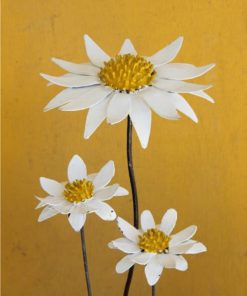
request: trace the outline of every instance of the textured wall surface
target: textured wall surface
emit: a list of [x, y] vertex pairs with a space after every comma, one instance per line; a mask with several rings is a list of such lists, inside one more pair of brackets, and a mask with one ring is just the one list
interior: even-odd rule
[[[78, 153], [84, 158], [91, 172], [98, 170], [107, 160], [114, 159], [117, 168], [114, 180], [129, 188], [126, 161], [126, 121], [112, 127], [104, 123], [88, 141], [82, 139], [86, 112], [66, 112], [52, 111], [44, 114], [41, 109], [61, 89], [55, 86], [47, 88], [45, 82], [37, 73], [63, 74], [61, 70], [50, 62], [50, 57], [54, 56], [74, 61], [87, 61], [82, 39], [83, 33], [88, 33], [111, 55], [116, 54], [125, 37], [130, 37], [141, 54], [150, 55], [180, 35], [185, 37], [184, 46], [175, 61], [192, 63], [199, 65], [215, 62], [217, 67], [196, 81], [200, 83], [213, 83], [214, 87], [208, 92], [217, 100], [214, 105], [196, 97], [186, 96], [199, 117], [198, 125], [184, 117], [179, 122], [170, 122], [154, 115], [150, 143], [147, 150], [142, 150], [134, 133], [134, 158], [141, 210], [150, 208], [158, 221], [166, 209], [172, 206], [178, 210], [179, 218], [176, 231], [191, 224], [197, 224], [199, 228], [196, 238], [208, 245], [208, 252], [188, 258], [189, 270], [185, 273], [173, 270], [165, 271], [157, 287], [158, 295], [221, 296], [246, 295], [247, 252], [246, 227], [246, 153], [247, 149], [246, 112], [246, 80], [247, 6], [245, 1], [236, 0], [200, 1], [150, 1], [146, 0], [138, 1], [33, 0], [17, 1], [5, 0], [3, 4], [3, 128], [3, 232], [3, 279], [2, 296], [22, 295], [49, 296], [86, 295], [79, 234], [73, 232], [65, 218], [60, 216], [41, 224], [37, 223], [38, 211], [33, 210], [36, 204], [34, 194], [42, 194], [38, 180], [39, 176], [45, 176], [59, 180], [65, 180], [67, 163], [73, 154]], [[92, 214], [86, 224], [87, 243], [94, 295], [121, 295], [126, 275], [117, 275], [114, 270], [115, 264], [121, 257], [122, 253], [108, 249], [106, 243], [120, 235], [115, 223], [104, 223]], [[137, 266], [130, 295], [150, 295], [150, 289], [145, 281], [143, 268]], [[131, 196], [111, 201], [121, 217], [132, 220]]]

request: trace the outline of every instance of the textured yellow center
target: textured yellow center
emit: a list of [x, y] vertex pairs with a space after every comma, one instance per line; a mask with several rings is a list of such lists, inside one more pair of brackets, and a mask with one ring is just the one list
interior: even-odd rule
[[94, 186], [92, 182], [85, 179], [81, 180], [76, 180], [72, 183], [67, 183], [65, 186], [64, 194], [64, 198], [70, 202], [81, 202], [92, 197], [94, 190]]
[[156, 229], [149, 229], [141, 236], [139, 236], [139, 247], [146, 252], [153, 253], [161, 253], [165, 252], [168, 248], [170, 237], [166, 235], [161, 231]]
[[106, 85], [111, 87], [116, 90], [123, 91], [127, 92], [127, 93], [136, 91], [146, 86], [150, 86], [156, 74], [153, 64], [146, 60], [142, 57], [129, 54], [123, 55], [118, 55], [114, 58], [112, 58], [107, 62], [104, 63], [104, 67], [100, 69], [99, 77], [102, 82]]

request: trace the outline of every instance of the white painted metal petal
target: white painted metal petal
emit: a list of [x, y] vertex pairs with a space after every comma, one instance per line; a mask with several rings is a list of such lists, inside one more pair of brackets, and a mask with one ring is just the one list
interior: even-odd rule
[[86, 109], [92, 107], [96, 105], [105, 99], [111, 92], [111, 90], [102, 86], [93, 86], [95, 87], [90, 87], [87, 92], [84, 92], [75, 99], [72, 100], [66, 104], [60, 107], [59, 110], [64, 111], [77, 111]]
[[125, 253], [135, 253], [140, 252], [140, 250], [136, 243], [133, 242], [126, 238], [120, 238], [113, 241], [112, 242], [114, 247], [115, 247]]
[[136, 55], [137, 53], [130, 39], [126, 38], [128, 39], [125, 39], [124, 43], [122, 44], [121, 49], [119, 53], [119, 55], [129, 54]]
[[215, 66], [215, 64], [211, 64], [199, 67], [197, 67], [191, 64], [179, 63], [170, 63], [157, 68], [157, 76], [163, 78], [179, 80], [186, 80], [201, 76], [210, 70]]
[[148, 283], [150, 286], [154, 286], [158, 281], [162, 273], [163, 269], [163, 268], [156, 259], [155, 257], [146, 265], [145, 269], [145, 273]]
[[78, 232], [79, 232], [84, 225], [86, 220], [86, 214], [82, 214], [79, 207], [75, 207], [71, 213], [68, 219], [70, 224], [75, 231]]
[[94, 194], [94, 198], [95, 200], [104, 201], [109, 200], [114, 196], [116, 192], [119, 187], [119, 185], [117, 184], [113, 184], [113, 185], [103, 188], [98, 191]]
[[189, 93], [192, 94], [196, 96], [198, 96], [205, 99], [206, 100], [212, 103], [216, 102], [214, 100], [214, 99], [205, 92], [201, 90], [202, 91], [197, 91]]
[[112, 124], [115, 124], [125, 119], [129, 113], [131, 102], [131, 95], [123, 93], [118, 93], [117, 91], [110, 100], [107, 110], [107, 121]]
[[92, 87], [85, 87], [83, 88], [68, 88], [63, 90], [59, 93], [45, 106], [44, 110], [45, 112], [50, 110], [61, 106], [73, 100], [76, 100], [79, 96], [79, 98], [84, 94], [88, 92], [91, 88]]
[[146, 210], [142, 212], [141, 217], [141, 225], [142, 229], [144, 232], [148, 230], [149, 229], [155, 228], [155, 223], [152, 213], [148, 210]]
[[47, 192], [49, 195], [54, 196], [61, 196], [61, 193], [62, 195], [64, 189], [64, 185], [54, 180], [43, 177], [40, 177], [40, 184], [43, 190]]
[[197, 123], [198, 121], [197, 115], [195, 113], [191, 107], [188, 103], [181, 95], [173, 93], [170, 97], [171, 103], [172, 101], [177, 110], [181, 112], [187, 116], [192, 120]]
[[204, 90], [208, 89], [212, 87], [212, 85], [203, 85], [191, 83], [186, 82], [177, 80], [161, 79], [156, 79], [152, 86], [154, 86], [160, 89], [164, 90], [168, 92], [183, 93], [189, 93], [197, 91]]
[[169, 246], [175, 246], [185, 241], [190, 239], [195, 234], [197, 230], [197, 226], [193, 225], [192, 225], [188, 227], [172, 236], [172, 238], [170, 242], [169, 241]]
[[86, 48], [87, 55], [91, 62], [93, 64], [99, 67], [102, 67], [105, 61], [106, 63], [110, 58], [110, 56], [103, 51], [88, 35], [84, 35], [85, 48]]
[[100, 125], [104, 120], [106, 117], [107, 111], [107, 107], [109, 103], [109, 97], [106, 97], [106, 98], [97, 104], [91, 107], [88, 112], [85, 125], [84, 136], [85, 139], [88, 139]]
[[186, 260], [183, 256], [179, 255], [181, 256], [176, 256], [176, 267], [174, 267], [178, 270], [182, 271], [186, 271], [188, 268], [188, 264]]
[[150, 62], [154, 64], [155, 66], [159, 66], [167, 63], [174, 59], [178, 53], [182, 45], [183, 41], [183, 37], [178, 37], [177, 39], [162, 49], [160, 50], [152, 56], [148, 58]]
[[130, 256], [132, 255], [128, 255], [124, 257], [117, 263], [116, 268], [116, 272], [119, 273], [123, 273], [133, 266], [134, 264], [134, 262], [130, 260]]
[[180, 118], [180, 117], [174, 105], [171, 101], [170, 98], [171, 94], [167, 92], [165, 92], [153, 87], [152, 87], [140, 93], [140, 97], [144, 97], [143, 98], [153, 111], [163, 118], [165, 118], [171, 120], [176, 120]]
[[112, 221], [116, 219], [116, 213], [112, 207], [106, 203], [105, 203], [101, 201], [97, 201], [97, 208], [95, 212], [95, 214], [99, 216], [102, 220], [108, 221]]
[[87, 171], [86, 166], [84, 162], [79, 155], [74, 155], [70, 161], [68, 167], [68, 178], [71, 183], [75, 181], [76, 180], [83, 180], [87, 175]]
[[100, 84], [100, 81], [98, 77], [94, 76], [86, 76], [74, 74], [58, 76], [52, 76], [47, 74], [41, 73], [40, 75], [45, 79], [54, 84], [65, 87], [83, 87], [87, 86]]
[[52, 208], [54, 207], [46, 206], [41, 212], [38, 219], [38, 222], [41, 222], [54, 216], [58, 214], [59, 213], [56, 209]]
[[99, 68], [91, 64], [86, 64], [82, 63], [80, 64], [67, 61], [53, 57], [51, 60], [60, 67], [65, 70], [71, 73], [75, 74], [93, 76], [97, 76], [98, 72], [99, 72]]
[[173, 230], [176, 224], [177, 218], [177, 211], [174, 209], [168, 209], [162, 218], [161, 225], [160, 223], [160, 228], [165, 234], [169, 236]]
[[141, 99], [137, 96], [135, 96], [132, 100], [131, 105], [130, 116], [136, 132], [140, 141], [142, 148], [147, 148], [149, 140], [151, 129], [151, 111], [147, 104]]
[[105, 186], [110, 182], [113, 177], [115, 173], [115, 166], [113, 161], [111, 160], [110, 160], [103, 166], [96, 176], [93, 181], [94, 187], [95, 185], [95, 190], [97, 190]]
[[141, 234], [140, 231], [126, 221], [120, 217], [118, 217], [117, 220], [118, 226], [125, 237], [134, 242], [139, 242], [139, 235]]

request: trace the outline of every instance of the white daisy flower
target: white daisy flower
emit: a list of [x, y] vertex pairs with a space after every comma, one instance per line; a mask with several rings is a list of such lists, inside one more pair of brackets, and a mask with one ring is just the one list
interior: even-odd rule
[[85, 163], [78, 155], [74, 155], [68, 165], [68, 182], [60, 182], [42, 177], [40, 179], [41, 188], [48, 193], [48, 196], [44, 198], [36, 197], [40, 202], [36, 208], [44, 207], [38, 219], [39, 223], [60, 213], [69, 216], [68, 220], [75, 231], [80, 231], [84, 224], [88, 213], [94, 213], [104, 220], [113, 220], [116, 218], [116, 214], [113, 208], [104, 201], [110, 200], [114, 196], [123, 196], [128, 194], [127, 190], [117, 184], [107, 186], [111, 180], [115, 173], [114, 161], [110, 161], [105, 164], [98, 173], [87, 175], [87, 169]]
[[145, 274], [149, 285], [153, 286], [156, 284], [160, 277], [164, 268], [174, 268], [181, 271], [187, 270], [188, 264], [182, 254], [195, 254], [207, 251], [205, 246], [201, 243], [191, 239], [198, 229], [195, 225], [190, 226], [183, 230], [173, 235], [171, 233], [176, 224], [177, 216], [177, 212], [173, 209], [169, 209], [164, 215], [160, 225], [156, 225], [153, 217], [150, 211], [146, 210], [141, 213], [141, 229], [137, 229], [120, 217], [117, 218], [118, 225], [124, 236], [109, 243], [110, 248], [118, 249], [128, 254], [119, 261], [116, 266], [117, 273], [122, 273], [126, 271], [136, 263], [141, 265], [145, 265]]
[[169, 63], [175, 58], [179, 51], [183, 41], [183, 37], [180, 37], [161, 50], [150, 57], [145, 57], [138, 55], [134, 47], [129, 39], [125, 40], [118, 54], [112, 58], [107, 54], [86, 34], [84, 38], [86, 50], [90, 63], [86, 64], [77, 64], [52, 57], [52, 61], [69, 73], [58, 77], [45, 74], [40, 75], [49, 82], [66, 88], [52, 99], [44, 109], [46, 111], [56, 108], [63, 111], [76, 111], [89, 108], [87, 116], [84, 134], [84, 138], [88, 139], [102, 122], [106, 119], [109, 124], [116, 124], [123, 120], [129, 115], [132, 121], [140, 141], [143, 148], [147, 148], [151, 129], [151, 109], [161, 117], [174, 120], [179, 118], [177, 110], [183, 113], [196, 122], [198, 121], [197, 117], [193, 110], [181, 94], [188, 93], [201, 97], [211, 102], [215, 101], [204, 91], [212, 86], [210, 85], [201, 85], [182, 81], [201, 76], [214, 67], [214, 64], [197, 67], [191, 64], [179, 63]]

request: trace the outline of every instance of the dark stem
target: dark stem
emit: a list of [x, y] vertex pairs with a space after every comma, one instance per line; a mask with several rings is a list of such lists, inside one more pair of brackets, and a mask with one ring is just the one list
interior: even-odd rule
[[86, 278], [87, 290], [88, 296], [92, 296], [92, 292], [91, 288], [89, 272], [87, 256], [86, 249], [86, 244], [84, 232], [84, 228], [83, 226], [80, 232], [81, 238], [82, 251], [84, 264], [85, 278]]
[[152, 289], [152, 296], [155, 296], [156, 294], [156, 292], [155, 285], [151, 287]]
[[[133, 163], [132, 152], [132, 123], [130, 118], [128, 115], [127, 126], [127, 155], [128, 167], [129, 177], [131, 185], [132, 197], [133, 205], [133, 209], [134, 227], [138, 228], [139, 226], [138, 202], [137, 191], [134, 173]], [[128, 295], [131, 283], [134, 270], [134, 266], [132, 266], [129, 270], [127, 280], [125, 285], [124, 294], [122, 295], [126, 296]]]

